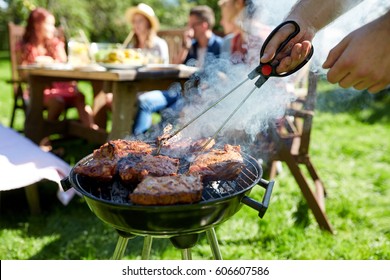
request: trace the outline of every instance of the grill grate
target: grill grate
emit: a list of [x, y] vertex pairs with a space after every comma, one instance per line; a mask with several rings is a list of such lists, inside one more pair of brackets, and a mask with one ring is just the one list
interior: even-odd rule
[[[258, 164], [253, 158], [243, 154], [244, 166], [240, 174], [236, 180], [232, 181], [211, 181], [204, 185], [202, 196], [200, 203], [233, 196], [239, 193], [244, 192], [252, 188], [262, 176], [262, 170], [258, 168]], [[92, 196], [97, 199], [104, 200], [102, 201], [123, 205], [135, 205], [128, 199], [129, 195], [132, 190], [123, 186], [117, 178], [112, 183], [98, 182], [84, 177], [74, 173], [76, 183], [81, 189], [85, 191], [85, 195]]]

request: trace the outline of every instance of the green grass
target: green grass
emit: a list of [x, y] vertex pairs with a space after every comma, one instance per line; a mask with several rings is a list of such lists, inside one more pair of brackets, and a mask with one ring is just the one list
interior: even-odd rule
[[[321, 81], [311, 143], [311, 157], [327, 189], [326, 205], [328, 217], [336, 232], [332, 235], [320, 230], [301, 193], [287, 167], [283, 165], [283, 171], [277, 178], [269, 209], [263, 219], [259, 219], [255, 210], [245, 206], [231, 218], [216, 229], [224, 259], [342, 259], [351, 260], [360, 259], [369, 260], [390, 259], [390, 148], [390, 98], [388, 92], [375, 96], [339, 89]], [[99, 220], [89, 209], [82, 197], [75, 197], [68, 206], [61, 205], [56, 197], [56, 185], [49, 183], [42, 183], [39, 188], [43, 213], [37, 216], [30, 216], [23, 189], [1, 193], [0, 259], [109, 259], [114, 251], [118, 236], [112, 228]], [[11, 103], [11, 90], [3, 81], [9, 76], [7, 60], [2, 59], [0, 63], [0, 123], [8, 125]], [[91, 152], [92, 146], [81, 140], [74, 139], [58, 143], [65, 147], [65, 160], [72, 164]], [[181, 259], [180, 251], [174, 248], [168, 239], [155, 239], [152, 248], [151, 259]], [[194, 259], [211, 259], [212, 255], [205, 236], [201, 234], [199, 242], [192, 250]], [[142, 248], [143, 237], [138, 237], [129, 241], [125, 259], [139, 259]], [[255, 199], [261, 200], [263, 192], [256, 186], [250, 195]], [[18, 115], [18, 125], [23, 125], [23, 117]]]

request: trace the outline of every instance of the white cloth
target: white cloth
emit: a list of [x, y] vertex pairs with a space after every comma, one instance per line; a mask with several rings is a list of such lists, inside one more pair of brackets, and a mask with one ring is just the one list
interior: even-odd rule
[[27, 138], [15, 131], [0, 124], [0, 191], [10, 190], [25, 187], [45, 179], [56, 182], [59, 188], [57, 195], [59, 200], [66, 206], [75, 194], [74, 188], [64, 192], [59, 181], [67, 176], [71, 169], [69, 164], [52, 154], [41, 150], [37, 145]]

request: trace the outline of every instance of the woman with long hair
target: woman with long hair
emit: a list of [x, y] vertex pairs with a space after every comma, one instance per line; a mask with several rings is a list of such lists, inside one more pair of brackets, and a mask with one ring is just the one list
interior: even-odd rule
[[[67, 62], [67, 55], [65, 49], [65, 44], [63, 40], [57, 36], [57, 29], [55, 26], [55, 17], [48, 10], [39, 7], [35, 9], [30, 13], [24, 35], [19, 43], [17, 49], [18, 65], [27, 65], [37, 63], [63, 63]], [[82, 123], [90, 127], [93, 127], [92, 109], [86, 105], [84, 95], [78, 90], [76, 80], [69, 82], [53, 82], [49, 87], [44, 90], [44, 104], [48, 111], [47, 120], [56, 121], [64, 110], [68, 107], [76, 107], [78, 111], [79, 117]]]
[[153, 55], [159, 58], [162, 63], [169, 63], [169, 54], [167, 42], [163, 39], [158, 36], [157, 32], [159, 28], [159, 22], [152, 8], [144, 3], [141, 3], [136, 6], [128, 9], [126, 12], [126, 18], [132, 27], [133, 36], [130, 41], [129, 45], [126, 47], [134, 48], [138, 48], [144, 51], [149, 52]]

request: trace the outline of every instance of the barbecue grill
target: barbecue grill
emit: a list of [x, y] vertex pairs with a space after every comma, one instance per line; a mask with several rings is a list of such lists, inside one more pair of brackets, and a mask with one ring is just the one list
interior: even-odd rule
[[[89, 180], [73, 171], [76, 166], [85, 164], [92, 159], [92, 153], [79, 161], [71, 171], [68, 177], [62, 180], [62, 186], [66, 190], [72, 187], [83, 195], [90, 209], [97, 217], [117, 230], [119, 239], [112, 258], [117, 260], [122, 258], [129, 239], [138, 236], [145, 236], [142, 258], [148, 260], [153, 237], [169, 238], [174, 246], [182, 250], [182, 259], [191, 259], [190, 248], [196, 244], [200, 233], [205, 231], [215, 260], [222, 258], [214, 228], [234, 215], [244, 204], [258, 211], [261, 219], [267, 211], [274, 183], [262, 179], [262, 169], [258, 162], [252, 157], [243, 153], [244, 167], [235, 181], [214, 181], [205, 183], [201, 201], [193, 204], [183, 204], [156, 206], [137, 205], [128, 200], [128, 189], [124, 188], [117, 179], [108, 184]], [[261, 203], [247, 196], [256, 185], [266, 189]]]

